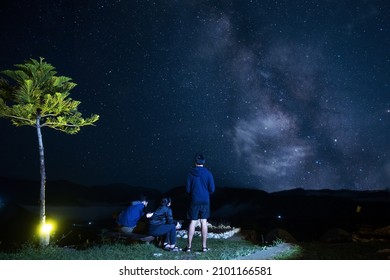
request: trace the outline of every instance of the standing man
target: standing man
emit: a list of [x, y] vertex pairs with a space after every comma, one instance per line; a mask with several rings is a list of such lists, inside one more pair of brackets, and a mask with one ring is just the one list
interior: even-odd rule
[[213, 177], [210, 171], [204, 167], [205, 161], [205, 157], [201, 154], [197, 154], [195, 157], [195, 166], [190, 171], [187, 178], [186, 187], [186, 191], [191, 197], [191, 201], [188, 209], [187, 216], [190, 221], [188, 232], [188, 239], [187, 246], [185, 249], [186, 252], [191, 252], [191, 247], [197, 221], [200, 219], [202, 244], [202, 251], [205, 252], [209, 250], [207, 246], [207, 237], [208, 231], [207, 220], [210, 216], [210, 196], [215, 190], [215, 186]]

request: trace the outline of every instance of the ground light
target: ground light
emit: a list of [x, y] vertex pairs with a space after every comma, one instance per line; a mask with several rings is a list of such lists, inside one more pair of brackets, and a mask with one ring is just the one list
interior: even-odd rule
[[53, 231], [55, 227], [54, 224], [56, 224], [52, 221], [45, 221], [41, 223], [38, 230], [39, 232], [40, 242], [41, 246], [45, 246], [49, 245], [50, 241], [50, 236]]

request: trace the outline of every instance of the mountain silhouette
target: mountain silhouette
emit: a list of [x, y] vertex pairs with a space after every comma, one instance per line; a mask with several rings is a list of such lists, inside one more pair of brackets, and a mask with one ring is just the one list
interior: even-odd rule
[[[262, 235], [274, 228], [282, 228], [288, 230], [299, 240], [312, 240], [317, 238], [321, 233], [330, 228], [336, 227], [351, 231], [355, 230], [358, 225], [385, 226], [390, 225], [390, 192], [384, 191], [316, 190], [294, 189], [285, 191], [270, 193], [260, 190], [236, 187], [217, 187], [215, 193], [211, 195], [211, 216], [210, 221], [215, 224], [226, 224], [244, 229], [251, 229]], [[81, 223], [93, 221], [95, 225], [110, 226], [114, 224], [113, 215], [126, 207], [142, 193], [151, 199], [146, 211], [153, 211], [164, 194], [172, 197], [172, 210], [176, 219], [186, 221], [186, 212], [190, 199], [183, 186], [174, 187], [165, 193], [155, 189], [118, 184], [86, 186], [66, 181], [48, 181], [46, 187], [46, 201], [48, 209], [47, 213], [55, 216], [70, 223]], [[3, 229], [12, 221], [30, 221], [36, 216], [39, 205], [39, 182], [35, 181], [13, 179], [0, 177], [0, 224]]]

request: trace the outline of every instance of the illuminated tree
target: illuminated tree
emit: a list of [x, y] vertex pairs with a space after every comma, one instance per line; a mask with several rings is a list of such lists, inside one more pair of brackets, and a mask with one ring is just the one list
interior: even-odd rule
[[[16, 70], [7, 70], [0, 72], [11, 80], [11, 82], [0, 76], [0, 116], [8, 119], [16, 126], [31, 126], [36, 128], [38, 138], [41, 182], [40, 183], [40, 224], [43, 229], [46, 225], [45, 194], [46, 177], [45, 168], [44, 149], [41, 128], [47, 127], [64, 132], [68, 134], [76, 134], [82, 126], [92, 125], [100, 118], [95, 113], [88, 118], [83, 118], [81, 114], [78, 110], [78, 105], [82, 102], [69, 98], [70, 92], [77, 84], [71, 82], [71, 78], [63, 76], [56, 76], [57, 73], [52, 65], [44, 61], [44, 57], [38, 60], [31, 59], [22, 64], [15, 65]], [[49, 237], [46, 236], [44, 241], [41, 236], [41, 244], [46, 246], [49, 242]]]

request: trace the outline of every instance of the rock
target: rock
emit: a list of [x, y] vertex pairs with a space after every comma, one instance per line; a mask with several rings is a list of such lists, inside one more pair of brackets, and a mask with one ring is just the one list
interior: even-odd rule
[[[237, 233], [240, 232], [240, 228], [230, 228], [230, 226], [228, 231], [227, 227], [224, 232], [219, 231], [217, 232], [210, 231], [211, 228], [209, 226], [208, 238], [215, 239], [226, 239], [231, 237]], [[187, 238], [187, 230], [178, 230], [177, 233], [177, 237], [180, 238]], [[194, 236], [201, 236], [201, 232], [197, 230], [194, 232]]]
[[241, 234], [244, 238], [244, 239], [255, 243], [256, 241], [257, 243], [257, 232], [254, 230], [241, 230]]
[[352, 234], [342, 229], [338, 228], [334, 228], [330, 229], [320, 236], [319, 241], [324, 242], [333, 243], [344, 242], [348, 242], [352, 241]]
[[378, 236], [384, 237], [388, 237], [389, 239], [390, 235], [390, 226], [385, 226], [387, 227], [383, 227], [376, 229], [375, 229], [373, 233]]

